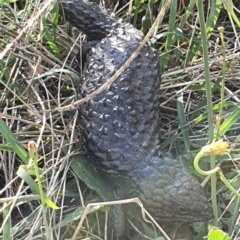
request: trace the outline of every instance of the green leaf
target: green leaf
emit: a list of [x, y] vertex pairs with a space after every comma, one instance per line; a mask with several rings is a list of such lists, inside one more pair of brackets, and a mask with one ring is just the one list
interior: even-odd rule
[[149, 10], [147, 10], [145, 15], [143, 16], [142, 21], [142, 26], [141, 30], [145, 35], [149, 29], [149, 28], [151, 24], [150, 14]]
[[[212, 0], [211, 3], [210, 12], [208, 17], [206, 21], [206, 29], [207, 39], [209, 39], [210, 38], [214, 28], [215, 28], [220, 12], [222, 5], [223, 0]], [[195, 43], [191, 48], [188, 55], [187, 56], [185, 65], [189, 65], [188, 64], [193, 58], [195, 56], [202, 53], [202, 45], [197, 43]], [[200, 38], [202, 38], [201, 33], [199, 35]]]
[[161, 143], [160, 148], [161, 152], [162, 151], [170, 144], [175, 140], [182, 135], [183, 132], [184, 131], [186, 130], [185, 128], [183, 131], [178, 133], [174, 135], [173, 135], [165, 140], [165, 141]]
[[56, 3], [53, 8], [52, 15], [52, 33], [53, 31], [52, 35], [55, 43], [56, 40], [57, 32], [58, 23], [59, 15], [59, 5], [60, 4]]
[[177, 109], [179, 121], [179, 123], [182, 135], [185, 147], [186, 152], [188, 152], [190, 149], [189, 131], [189, 127], [188, 127], [185, 115], [183, 101], [183, 92], [180, 92], [182, 93], [178, 96], [177, 103]]
[[232, 0], [223, 0], [224, 5], [227, 10], [228, 14], [229, 12], [231, 16], [235, 22], [238, 26], [239, 28], [240, 26], [240, 21], [239, 21], [237, 16], [236, 15], [234, 11], [234, 6]]
[[[47, 25], [46, 20], [47, 19], [44, 15], [42, 18], [42, 24], [44, 31], [44, 37], [47, 41], [48, 44], [52, 51], [55, 56], [59, 59], [61, 58], [60, 52], [57, 46], [55, 41], [56, 37], [56, 31], [57, 23], [56, 16], [58, 8], [58, 6], [55, 6], [54, 8], [54, 12], [53, 19], [54, 21], [52, 25], [53, 32], [50, 32]], [[54, 5], [59, 5], [57, 4], [56, 4]]]
[[165, 49], [164, 56], [161, 61], [161, 69], [165, 70], [168, 64], [168, 63], [172, 56], [170, 53], [173, 46], [176, 41], [175, 30], [175, 25], [177, 14], [178, 5], [175, 1], [171, 1], [169, 18], [168, 25], [166, 42], [165, 43]]
[[219, 132], [219, 136], [223, 136], [236, 122], [240, 119], [240, 109], [237, 105], [232, 109], [231, 113], [232, 112], [227, 118], [220, 126]]
[[[29, 175], [36, 176], [36, 172], [34, 168], [34, 166], [30, 166], [30, 167], [26, 165], [21, 165], [21, 166]], [[40, 175], [44, 172], [42, 171], [44, 170], [40, 169], [39, 170]]]
[[40, 199], [39, 195], [35, 194], [36, 195], [30, 194], [28, 195], [18, 196], [17, 199], [14, 199], [16, 197], [12, 197], [0, 198], [0, 202], [1, 204], [6, 203], [12, 202], [14, 200], [15, 202], [15, 206], [19, 206], [27, 202], [34, 201], [34, 200], [38, 200]]
[[19, 0], [0, 0], [0, 5], [7, 5], [8, 4], [17, 2]]
[[0, 144], [0, 150], [5, 151], [14, 152], [14, 150], [11, 146], [3, 145], [5, 144]]
[[86, 156], [80, 154], [78, 155], [77, 155], [72, 158], [71, 167], [72, 171], [76, 174], [76, 176], [84, 182], [90, 189], [95, 190], [104, 201], [108, 201], [115, 198], [114, 195], [114, 191], [107, 182], [102, 179], [102, 175], [106, 173], [101, 169], [96, 169], [92, 163], [91, 164], [91, 160], [86, 158]]
[[[231, 190], [228, 189], [222, 196], [224, 200], [224, 205], [226, 202], [226, 205], [222, 206], [221, 209], [224, 209], [224, 212], [231, 217], [227, 218], [227, 217], [222, 219], [223, 224], [227, 226], [228, 230], [228, 233], [234, 232], [235, 226], [238, 221], [239, 215], [240, 200], [238, 197], [234, 197], [234, 195]], [[240, 185], [240, 179], [237, 172], [233, 171], [232, 172], [228, 174], [228, 178], [230, 182], [231, 180], [231, 184], [235, 189], [239, 189]], [[239, 156], [236, 156], [237, 158], [233, 155], [231, 154], [232, 159], [230, 160], [239, 158]], [[229, 206], [228, 203], [231, 202], [231, 203]]]
[[221, 230], [217, 228], [213, 227], [215, 228], [210, 229], [208, 237], [208, 240], [231, 240], [231, 237], [230, 237], [225, 233]]
[[9, 207], [8, 207], [4, 209], [3, 212], [3, 218], [4, 220], [7, 216], [8, 218], [6, 222], [3, 227], [3, 240], [8, 240], [10, 239], [11, 223], [11, 214], [9, 217]]
[[21, 144], [12, 133], [6, 125], [2, 119], [0, 119], [0, 131], [3, 136], [11, 146], [14, 150], [14, 151], [25, 164], [27, 164], [29, 159], [29, 155], [28, 154], [25, 150]]
[[[38, 186], [31, 177], [24, 169], [22, 166], [20, 166], [17, 172], [17, 175], [25, 181], [30, 187], [33, 191], [40, 195], [39, 188]], [[54, 203], [53, 203], [51, 199], [47, 197], [47, 196], [43, 191], [44, 201], [50, 208], [57, 210], [55, 209], [59, 209], [59, 207]]]
[[[2, 76], [6, 79], [10, 79], [10, 76], [9, 69], [6, 62], [2, 60], [0, 60], [0, 74], [1, 78]], [[1, 14], [0, 16], [1, 18]]]
[[[85, 209], [84, 207], [79, 207], [77, 208], [72, 212], [66, 215], [64, 219], [59, 223], [52, 228], [56, 229], [58, 227], [62, 227], [72, 223], [72, 222], [77, 220], [81, 218]], [[88, 212], [88, 214], [94, 212], [98, 210], [100, 206], [98, 205], [95, 206], [90, 208]]]
[[[206, 110], [202, 115], [201, 113], [198, 117], [197, 116], [195, 120], [195, 124], [197, 124], [201, 122], [207, 118], [208, 110]], [[195, 111], [193, 116], [192, 114], [190, 119], [193, 120], [196, 115], [196, 114], [200, 112], [202, 107], [204, 107], [205, 104], [206, 106], [206, 99], [200, 103], [197, 107], [196, 113]], [[228, 101], [224, 101], [223, 103], [223, 107], [225, 108], [233, 106], [235, 106], [235, 103]], [[216, 104], [215, 104], [212, 110], [216, 115], [217, 111], [218, 113], [220, 108], [220, 103]], [[210, 112], [210, 109], [209, 110]]]

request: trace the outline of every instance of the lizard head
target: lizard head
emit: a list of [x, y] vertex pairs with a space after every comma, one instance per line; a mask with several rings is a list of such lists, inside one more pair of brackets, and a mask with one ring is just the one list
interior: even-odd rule
[[178, 161], [174, 159], [171, 154], [162, 154], [162, 157], [152, 157], [148, 165], [140, 170], [139, 175], [138, 184], [141, 191], [140, 198], [143, 202], [144, 206], [157, 220], [189, 222], [198, 222], [210, 220], [212, 216], [212, 212], [206, 197], [204, 191], [199, 182], [194, 179]]

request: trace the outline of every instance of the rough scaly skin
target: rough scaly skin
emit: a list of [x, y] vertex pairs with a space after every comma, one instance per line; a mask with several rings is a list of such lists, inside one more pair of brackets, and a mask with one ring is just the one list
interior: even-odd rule
[[[143, 201], [144, 205], [156, 219], [168, 221], [176, 220], [190, 222], [207, 220], [211, 218], [211, 211], [201, 185], [182, 167], [183, 166], [168, 153], [158, 156], [160, 124], [159, 105], [160, 74], [159, 69], [159, 58], [155, 51], [146, 44], [136, 58], [108, 89], [86, 103], [80, 106], [79, 113], [83, 143], [89, 155], [99, 167], [106, 170], [104, 176], [112, 185], [116, 192], [116, 198], [138, 197]], [[85, 32], [90, 40], [99, 40], [95, 47], [91, 48], [86, 58], [83, 74], [82, 97], [86, 96], [94, 91], [109, 79], [123, 64], [137, 47], [143, 38], [143, 34], [132, 26], [98, 6], [85, 0], [61, 0], [66, 19], [81, 31]]]

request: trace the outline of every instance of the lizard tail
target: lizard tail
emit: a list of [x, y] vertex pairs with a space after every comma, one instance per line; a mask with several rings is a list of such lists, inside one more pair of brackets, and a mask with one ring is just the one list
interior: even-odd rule
[[86, 0], [59, 0], [59, 2], [62, 7], [64, 13], [62, 14], [65, 16], [66, 20], [70, 22], [73, 26], [82, 31], [88, 36], [88, 40], [100, 40], [106, 37], [109, 32], [120, 25], [119, 19], [116, 15], [101, 7], [94, 3], [90, 2]]

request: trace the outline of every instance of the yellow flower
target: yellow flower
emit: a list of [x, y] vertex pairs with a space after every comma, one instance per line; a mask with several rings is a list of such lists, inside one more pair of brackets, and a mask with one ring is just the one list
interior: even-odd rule
[[220, 140], [216, 142], [214, 141], [210, 144], [203, 147], [202, 148], [201, 152], [205, 155], [203, 156], [214, 155], [223, 155], [227, 152], [228, 152], [229, 143], [227, 142], [223, 142], [223, 140]]

